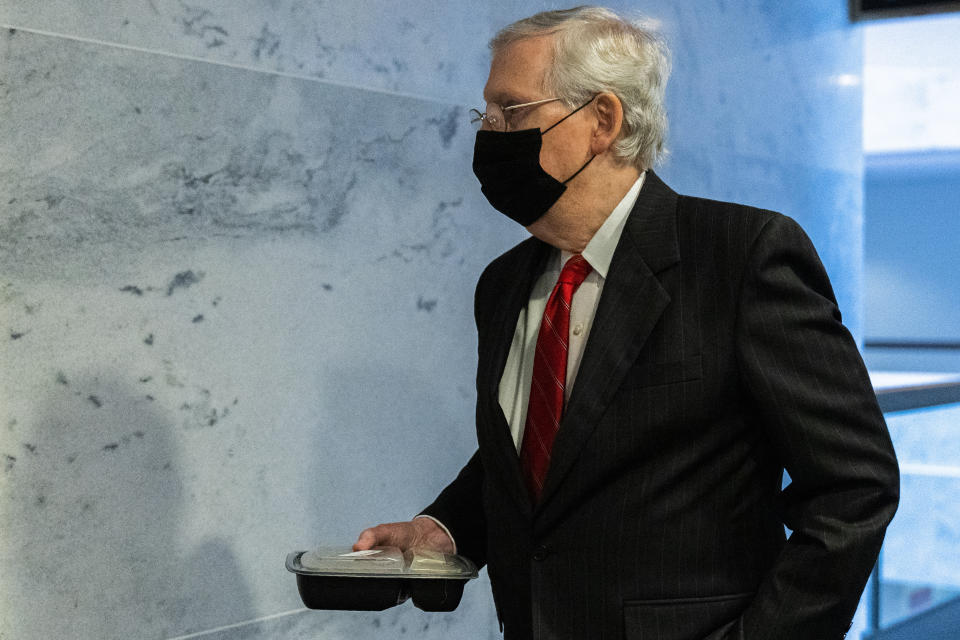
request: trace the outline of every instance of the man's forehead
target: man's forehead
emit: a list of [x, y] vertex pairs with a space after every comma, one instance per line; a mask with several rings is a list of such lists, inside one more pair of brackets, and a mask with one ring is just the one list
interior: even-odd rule
[[552, 58], [552, 35], [524, 39], [511, 43], [498, 52], [492, 59], [490, 73], [484, 91], [484, 100], [501, 104], [512, 102], [520, 103], [542, 98], [545, 73]]

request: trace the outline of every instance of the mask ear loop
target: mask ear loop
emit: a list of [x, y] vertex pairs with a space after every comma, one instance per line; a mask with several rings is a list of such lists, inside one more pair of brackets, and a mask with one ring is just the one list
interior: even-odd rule
[[[595, 99], [598, 94], [594, 94], [588, 101], [578, 107], [566, 116], [543, 131], [541, 135], [545, 134], [568, 118], [587, 106]], [[565, 185], [582, 172], [592, 161], [597, 156], [595, 154], [572, 175], [561, 183], [561, 184]]]
[[561, 183], [565, 185], [572, 180], [588, 166], [597, 155], [594, 155], [585, 163], [572, 175]]
[[555, 123], [542, 132], [541, 135], [545, 134], [568, 118], [572, 116], [585, 107], [591, 103], [599, 94], [594, 94], [589, 100]]

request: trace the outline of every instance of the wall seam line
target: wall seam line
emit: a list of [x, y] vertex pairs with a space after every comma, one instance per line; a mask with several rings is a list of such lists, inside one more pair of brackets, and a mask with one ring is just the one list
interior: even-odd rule
[[239, 70], [322, 84], [331, 86], [370, 92], [389, 96], [436, 103], [443, 105], [467, 108], [462, 104], [432, 97], [326, 79], [311, 75], [273, 70], [190, 55], [102, 40], [1, 23], [0, 28], [14, 31], [84, 43], [181, 60], [209, 64]]
[[273, 614], [259, 618], [244, 621], [198, 632], [166, 639], [168, 640], [189, 640], [224, 631], [288, 616], [310, 610], [306, 608], [297, 609]]

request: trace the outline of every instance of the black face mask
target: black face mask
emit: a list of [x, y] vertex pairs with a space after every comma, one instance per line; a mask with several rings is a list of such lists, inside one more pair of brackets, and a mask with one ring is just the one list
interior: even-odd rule
[[535, 128], [511, 132], [502, 132], [481, 130], [477, 133], [474, 152], [473, 169], [481, 184], [481, 190], [494, 208], [523, 226], [529, 226], [547, 212], [566, 190], [566, 184], [580, 173], [594, 159], [594, 155], [570, 177], [561, 182], [544, 171], [539, 160], [542, 143], [542, 136], [591, 102], [592, 99], [544, 131]]

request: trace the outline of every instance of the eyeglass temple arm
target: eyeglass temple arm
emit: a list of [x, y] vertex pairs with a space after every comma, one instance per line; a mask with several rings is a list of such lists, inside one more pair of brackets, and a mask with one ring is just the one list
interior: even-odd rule
[[501, 107], [501, 111], [505, 112], [514, 110], [520, 108], [537, 105], [549, 102], [561, 100], [555, 96], [554, 98], [549, 98], [510, 106], [506, 107]]

